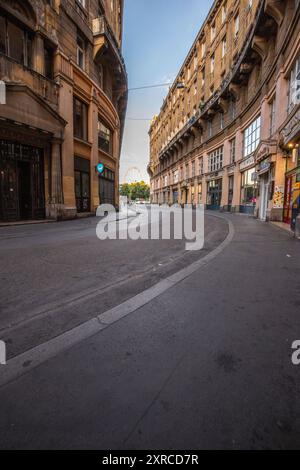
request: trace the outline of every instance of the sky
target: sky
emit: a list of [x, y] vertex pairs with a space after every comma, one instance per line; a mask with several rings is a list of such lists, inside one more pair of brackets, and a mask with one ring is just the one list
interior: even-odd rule
[[[139, 87], [164, 83], [173, 82], [179, 71], [214, 0], [125, 0], [123, 50], [129, 81], [129, 89]], [[149, 138], [148, 133], [151, 119], [159, 112], [164, 99], [168, 92], [168, 87], [129, 91], [129, 97], [124, 137], [121, 155], [120, 183], [143, 179], [148, 182], [147, 165], [149, 161]]]

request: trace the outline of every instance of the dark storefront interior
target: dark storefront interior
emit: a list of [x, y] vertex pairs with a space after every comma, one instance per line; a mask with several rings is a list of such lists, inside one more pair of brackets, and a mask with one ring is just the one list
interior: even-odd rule
[[36, 219], [43, 219], [45, 216], [45, 198], [44, 175], [44, 153], [43, 149], [9, 141], [1, 140], [0, 143], [0, 221], [12, 221]]

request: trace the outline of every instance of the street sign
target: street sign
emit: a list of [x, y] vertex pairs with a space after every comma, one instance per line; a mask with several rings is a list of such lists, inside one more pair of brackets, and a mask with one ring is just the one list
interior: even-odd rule
[[100, 163], [99, 163], [96, 168], [98, 173], [101, 174], [104, 172], [104, 164]]

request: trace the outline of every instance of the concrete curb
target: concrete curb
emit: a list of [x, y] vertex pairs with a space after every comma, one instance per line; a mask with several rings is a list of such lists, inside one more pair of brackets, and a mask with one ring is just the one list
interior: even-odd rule
[[207, 255], [181, 270], [128, 300], [69, 331], [62, 334], [44, 343], [9, 360], [5, 366], [0, 366], [0, 387], [1, 387], [13, 381], [37, 367], [50, 359], [71, 348], [75, 345], [95, 335], [100, 332], [139, 309], [164, 293], [168, 290], [188, 277], [200, 268], [205, 266], [222, 252], [231, 242], [235, 233], [233, 225], [231, 221], [221, 215], [211, 214], [215, 217], [225, 219], [229, 226], [229, 232], [225, 240], [215, 249]]

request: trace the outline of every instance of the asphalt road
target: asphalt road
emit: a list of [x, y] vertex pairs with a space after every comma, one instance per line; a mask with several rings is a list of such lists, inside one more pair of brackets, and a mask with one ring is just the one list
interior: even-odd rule
[[175, 272], [211, 251], [226, 237], [228, 230], [226, 222], [207, 215], [205, 226], [205, 245], [202, 251], [193, 253], [185, 251], [185, 242], [181, 240], [110, 240], [100, 241], [95, 234], [99, 217], [59, 223], [8, 227], [0, 227], [0, 337], [8, 344], [8, 357], [10, 358], [77, 326], [142, 291], [168, 275]]
[[[300, 448], [300, 368], [291, 364], [291, 343], [300, 338], [300, 244], [284, 231], [244, 216], [225, 216], [234, 224], [234, 239], [210, 262], [145, 305], [91, 337], [33, 369], [0, 389], [0, 448], [69, 449], [275, 449]], [[22, 276], [21, 267], [27, 266], [29, 272], [35, 264], [30, 262], [32, 253], [56, 250], [39, 243], [40, 236], [29, 235], [23, 246], [21, 237], [7, 239], [11, 252], [26, 253], [16, 276]], [[209, 244], [203, 257], [228, 235], [226, 221], [209, 217], [207, 228], [212, 224]], [[92, 259], [94, 251], [84, 237], [62, 242], [66, 252], [73, 243], [80, 257], [79, 248], [86, 248]], [[154, 253], [149, 246], [145, 261], [152, 260], [159, 264], [162, 253], [168, 260], [173, 256], [162, 248], [160, 253], [157, 245]], [[171, 263], [173, 271], [195, 260], [195, 253]], [[143, 258], [130, 265], [144, 267]], [[164, 276], [165, 272], [153, 273], [158, 280]], [[116, 266], [120, 266], [119, 257], [112, 257]], [[149, 286], [154, 278], [150, 277], [143, 281]], [[124, 253], [125, 259], [133, 263], [129, 253]], [[44, 227], [39, 230], [47, 235], [49, 228]], [[13, 273], [13, 267], [6, 266], [6, 272]], [[16, 298], [17, 306], [22, 304], [21, 296]], [[7, 311], [3, 324], [10, 318]], [[86, 311], [84, 303], [80, 311]], [[59, 283], [53, 282], [56, 290]]]

